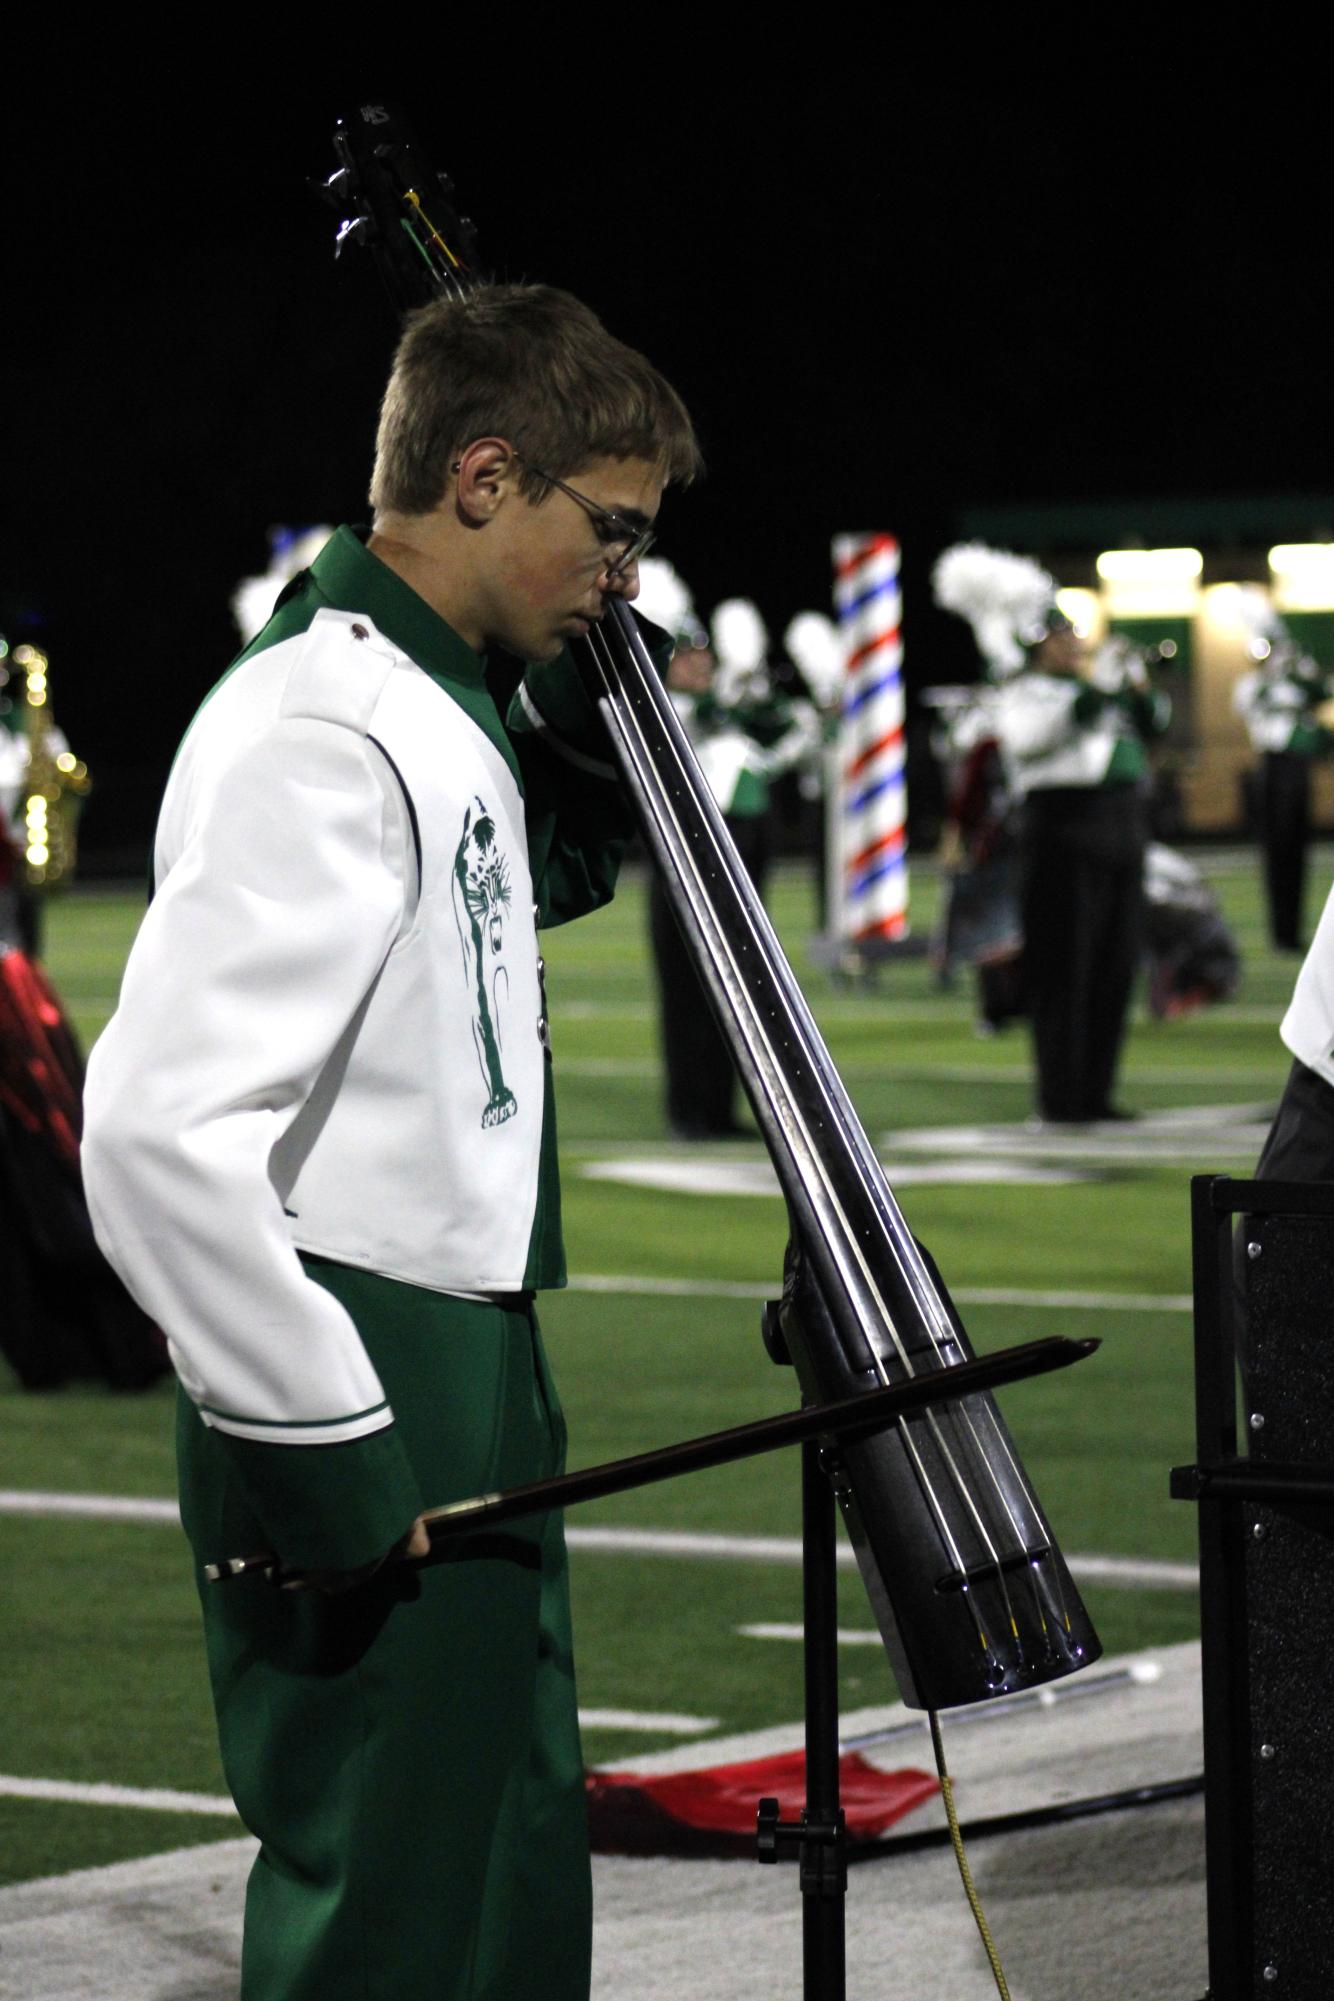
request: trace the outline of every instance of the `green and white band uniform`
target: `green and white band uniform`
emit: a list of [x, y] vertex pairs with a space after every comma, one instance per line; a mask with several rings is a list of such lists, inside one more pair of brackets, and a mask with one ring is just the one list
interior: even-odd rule
[[[536, 933], [609, 899], [631, 825], [597, 719], [566, 658], [529, 668], [503, 724], [479, 657], [346, 527], [281, 597], [273, 618], [204, 703], [182, 744], [163, 803], [154, 859], [156, 891], [127, 966], [121, 1004], [89, 1063], [85, 1171], [98, 1238], [136, 1296], [167, 1333], [184, 1390], [178, 1431], [183, 1517], [199, 1564], [264, 1546], [298, 1569], [348, 1569], [374, 1560], [430, 1505], [559, 1470], [565, 1435], [531, 1306], [535, 1289], [564, 1284], [552, 1071]], [[347, 1597], [278, 1593], [252, 1582], [201, 1591], [225, 1769], [244, 1817], [263, 1842], [248, 1894], [244, 2001], [381, 2001], [530, 1995], [534, 1964], [558, 2001], [587, 1994], [590, 1892], [562, 1532], [558, 1518], [535, 1518], [424, 1573], [389, 1570]]]
[[1162, 691], [1131, 687], [1109, 691], [1072, 676], [1049, 674], [1030, 669], [999, 685], [993, 697], [995, 723], [1010, 784], [1020, 796], [1045, 789], [1090, 789], [1140, 783], [1148, 773], [1143, 738], [1159, 735], [1170, 720], [1170, 700]]

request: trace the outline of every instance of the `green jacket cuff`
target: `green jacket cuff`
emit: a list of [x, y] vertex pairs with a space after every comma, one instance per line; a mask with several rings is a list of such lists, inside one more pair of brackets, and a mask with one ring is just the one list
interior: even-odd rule
[[286, 1566], [299, 1569], [351, 1569], [373, 1561], [408, 1531], [425, 1504], [396, 1429], [392, 1424], [362, 1438], [324, 1446], [298, 1446], [261, 1443], [215, 1429], [213, 1436], [226, 1452], [235, 1475], [274, 1549]]

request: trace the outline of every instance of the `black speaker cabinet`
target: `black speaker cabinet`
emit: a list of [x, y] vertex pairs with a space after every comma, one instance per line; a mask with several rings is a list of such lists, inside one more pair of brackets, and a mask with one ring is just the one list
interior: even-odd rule
[[1199, 1500], [1200, 1522], [1210, 1986], [1211, 2001], [1330, 2001], [1334, 1994], [1334, 1185], [1202, 1180], [1195, 1182], [1196, 1331], [1198, 1466], [1174, 1474], [1174, 1492]]

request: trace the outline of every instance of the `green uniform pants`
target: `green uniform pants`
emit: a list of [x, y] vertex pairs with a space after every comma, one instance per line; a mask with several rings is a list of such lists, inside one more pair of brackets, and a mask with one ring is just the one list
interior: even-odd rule
[[[561, 1517], [547, 1514], [458, 1541], [451, 1561], [420, 1573], [387, 1571], [343, 1598], [281, 1593], [259, 1580], [200, 1586], [209, 1663], [226, 1775], [244, 1822], [262, 1841], [246, 1898], [242, 2001], [534, 2001], [586, 2001], [589, 1984], [591, 1889]], [[563, 1466], [564, 1428], [533, 1312], [447, 1298], [312, 1258], [306, 1269], [350, 1310], [383, 1383], [422, 1490], [430, 1505], [549, 1475]], [[256, 1525], [214, 1435], [183, 1398], [178, 1437], [183, 1517], [198, 1562], [256, 1547]]]

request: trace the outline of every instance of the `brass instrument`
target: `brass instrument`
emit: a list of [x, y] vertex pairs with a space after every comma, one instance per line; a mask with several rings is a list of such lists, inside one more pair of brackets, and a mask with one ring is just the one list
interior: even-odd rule
[[63, 742], [54, 723], [50, 694], [48, 656], [39, 648], [23, 643], [10, 656], [20, 676], [18, 696], [28, 752], [23, 798], [22, 844], [27, 885], [49, 891], [72, 878], [77, 857], [77, 825], [82, 801], [92, 786], [86, 765]]

